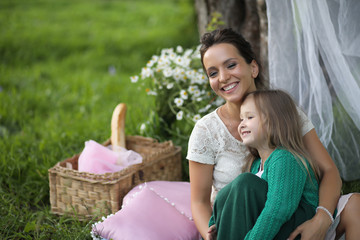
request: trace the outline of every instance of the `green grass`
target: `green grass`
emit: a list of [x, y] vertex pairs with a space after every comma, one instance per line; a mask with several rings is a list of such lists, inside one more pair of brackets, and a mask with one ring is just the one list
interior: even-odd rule
[[157, 1], [135, 0], [122, 1], [86, 0], [69, 1], [65, 0], [2, 0], [0, 4], [0, 175], [0, 239], [90, 239], [90, 230], [91, 222], [82, 222], [70, 217], [60, 217], [50, 213], [48, 171], [56, 163], [81, 151], [85, 141], [91, 139], [101, 142], [110, 137], [110, 122], [113, 109], [119, 102], [125, 102], [128, 106], [126, 122], [126, 134], [137, 134], [139, 125], [147, 118], [148, 110], [154, 107], [144, 91], [140, 91], [130, 82], [129, 77], [138, 74], [149, 58], [163, 48], [181, 46], [192, 47], [198, 43], [198, 39], [193, 0], [161, 0]]
[[[90, 139], [101, 142], [110, 137], [110, 122], [113, 109], [119, 102], [125, 102], [128, 106], [126, 122], [126, 133], [130, 135], [138, 134], [139, 125], [147, 119], [150, 109], [154, 108], [154, 103], [146, 96], [145, 92], [130, 83], [129, 77], [139, 72], [153, 54], [157, 54], [160, 49], [180, 45], [186, 48], [195, 46], [198, 42], [198, 35], [195, 17], [194, 4], [192, 0], [160, 0], [156, 1], [138, 0], [78, 0], [74, 1], [62, 0], [1, 0], [0, 5], [0, 239], [90, 239], [90, 227], [93, 221], [82, 222], [73, 217], [59, 216], [50, 214], [48, 169], [60, 161], [80, 152], [84, 146], [84, 142]], [[359, 191], [360, 187], [358, 182], [344, 184], [344, 192]], [[116, 69], [114, 73], [108, 69]]]

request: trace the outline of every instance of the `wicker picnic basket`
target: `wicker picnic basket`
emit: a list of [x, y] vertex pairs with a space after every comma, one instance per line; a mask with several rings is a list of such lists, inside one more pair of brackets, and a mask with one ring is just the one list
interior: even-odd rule
[[[181, 180], [182, 175], [181, 168], [181, 148], [175, 145], [170, 141], [160, 143], [153, 139], [139, 136], [126, 136], [126, 143], [129, 149], [139, 153], [143, 156], [143, 160], [141, 164], [133, 165], [118, 172], [102, 174], [95, 174], [77, 171], [79, 154], [58, 163], [54, 167], [49, 169], [50, 198], [51, 208], [51, 212], [60, 215], [66, 214], [75, 215], [81, 219], [102, 216], [117, 212], [121, 207], [123, 198], [132, 188], [141, 183], [149, 181], [158, 180], [176, 181]], [[111, 144], [108, 140], [104, 145]]]
[[[49, 174], [50, 196], [51, 212], [60, 215], [67, 214], [76, 216], [80, 219], [96, 218], [116, 212], [121, 208], [123, 198], [132, 188], [141, 183], [155, 180], [178, 181], [182, 179], [181, 147], [173, 145], [172, 141], [160, 142], [154, 139], [140, 136], [126, 136], [124, 142], [128, 150], [132, 150], [142, 155], [143, 158], [142, 163], [130, 166], [118, 172], [101, 174], [96, 174], [78, 171], [78, 162], [79, 154], [59, 162], [53, 167], [48, 170]], [[111, 144], [111, 138], [102, 145], [107, 146]]]

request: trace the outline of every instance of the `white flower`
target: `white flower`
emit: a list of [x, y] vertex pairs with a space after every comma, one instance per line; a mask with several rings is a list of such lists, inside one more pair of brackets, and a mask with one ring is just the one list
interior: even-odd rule
[[134, 83], [138, 82], [139, 77], [136, 75], [131, 77], [130, 78], [132, 83]]
[[175, 98], [174, 103], [175, 103], [177, 107], [179, 107], [183, 105], [184, 101], [182, 98]]
[[198, 76], [199, 80], [199, 83], [202, 84], [207, 84], [207, 78], [205, 74], [200, 73]]
[[148, 77], [151, 77], [153, 74], [153, 72], [151, 68], [145, 67], [143, 69], [142, 67], [141, 75], [142, 79], [144, 79]]
[[205, 75], [199, 72], [195, 74], [194, 73], [193, 79], [192, 77], [193, 83], [194, 83], [202, 85], [208, 84], [207, 79]]
[[194, 97], [198, 97], [202, 94], [201, 93], [199, 89], [195, 89], [193, 93]]
[[196, 70], [192, 69], [187, 71], [186, 72], [186, 76], [191, 79], [196, 77]]
[[194, 51], [192, 57], [194, 59], [200, 59], [201, 58], [200, 51], [201, 45], [198, 45], [196, 49]]
[[184, 56], [190, 57], [191, 59], [191, 56], [190, 56], [193, 52], [193, 50], [192, 49], [188, 49], [184, 52]]
[[144, 123], [142, 123], [140, 127], [141, 134], [142, 133], [144, 133], [146, 129], [146, 124]]
[[163, 75], [166, 77], [171, 77], [173, 73], [173, 70], [169, 67], [165, 68], [163, 71]]
[[168, 83], [167, 85], [167, 89], [172, 89], [174, 87], [174, 83]]
[[174, 71], [173, 72], [173, 76], [176, 81], [181, 81], [179, 80], [183, 81], [187, 79], [186, 75], [186, 71], [183, 68], [179, 67], [175, 67]]
[[153, 55], [151, 59], [153, 62], [157, 62], [159, 58], [159, 56]]
[[182, 65], [186, 62], [184, 60], [183, 57], [179, 56], [178, 56], [175, 58], [175, 63], [181, 66]]
[[184, 58], [183, 56], [183, 64], [181, 64], [185, 67], [189, 67], [190, 63], [191, 63], [191, 59], [185, 56]]
[[186, 100], [187, 98], [188, 100], [188, 94], [186, 90], [181, 90], [180, 93], [181, 98]]
[[173, 48], [168, 48], [166, 49], [162, 49], [161, 54], [162, 55], [171, 55], [169, 54], [173, 53]]
[[173, 76], [176, 82], [177, 80], [177, 82], [181, 80], [182, 80], [182, 75], [179, 73], [175, 72]]
[[201, 113], [203, 113], [208, 111], [211, 107], [211, 105], [209, 104], [207, 105], [203, 108], [198, 111]]
[[146, 94], [156, 96], [157, 94], [157, 92], [150, 90], [146, 92], [148, 93]]
[[164, 55], [160, 57], [158, 61], [158, 66], [157, 64], [158, 69], [162, 69], [167, 68], [170, 64], [171, 63], [169, 57], [166, 55]]
[[193, 118], [193, 121], [196, 122], [199, 120], [200, 120], [201, 117], [200, 114], [196, 114]]
[[178, 73], [182, 75], [185, 75], [186, 71], [185, 72], [184, 68], [177, 66], [176, 66], [174, 70], [175, 73]]
[[[224, 100], [218, 97], [214, 102], [207, 76], [201, 67], [195, 69], [191, 64], [193, 60], [200, 64], [200, 56], [199, 52], [200, 44], [195, 50], [191, 49], [184, 49], [180, 46], [173, 48], [162, 49], [159, 55], [153, 55], [146, 65], [137, 76], [130, 77], [132, 83], [140, 83], [146, 91], [148, 95], [156, 96], [156, 99], [161, 102], [168, 102], [168, 97], [173, 96], [170, 101], [171, 109], [176, 111], [170, 114], [176, 115], [176, 120], [188, 119], [192, 122], [198, 121], [201, 117], [222, 104]], [[145, 132], [149, 124], [146, 122], [140, 126], [140, 132]], [[145, 80], [140, 82], [140, 79]], [[183, 123], [188, 124], [189, 122]]]
[[181, 53], [183, 52], [183, 48], [181, 46], [177, 46], [176, 51], [176, 52]]
[[188, 90], [191, 94], [195, 94], [193, 93], [197, 90], [197, 86], [192, 85], [190, 86], [189, 86]]
[[198, 53], [194, 54], [193, 57], [194, 59], [198, 58], [196, 59], [201, 59], [201, 55], [199, 51]]
[[185, 73], [184, 69], [183, 69], [179, 67], [175, 67], [175, 69], [173, 71], [173, 76], [175, 80], [175, 81], [179, 82], [181, 79], [181, 81], [185, 79], [184, 78], [185, 76], [186, 78]]
[[151, 68], [154, 64], [155, 63], [157, 62], [155, 61], [151, 59], [151, 60], [148, 61], [146, 65], [147, 67]]
[[174, 61], [175, 60], [177, 56], [176, 53], [172, 52], [168, 55], [170, 59], [170, 60]]
[[183, 111], [179, 111], [176, 115], [177, 120], [182, 120], [183, 116]]

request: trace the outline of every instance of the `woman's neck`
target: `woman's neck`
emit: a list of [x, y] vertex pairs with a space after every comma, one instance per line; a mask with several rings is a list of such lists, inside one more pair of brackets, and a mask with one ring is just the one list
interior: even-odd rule
[[240, 123], [240, 107], [238, 107], [234, 104], [228, 103], [227, 101], [227, 103], [220, 107], [218, 111], [218, 114], [230, 133], [233, 137], [240, 141], [241, 141], [241, 138], [238, 132], [238, 126]]
[[234, 121], [240, 121], [240, 108], [241, 104], [236, 104], [228, 102], [223, 105], [223, 112], [226, 112], [226, 118], [230, 119]]

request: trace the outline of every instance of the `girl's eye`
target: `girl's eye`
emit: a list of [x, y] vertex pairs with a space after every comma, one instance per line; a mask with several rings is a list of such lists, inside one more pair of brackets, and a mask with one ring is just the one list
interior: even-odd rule
[[251, 116], [248, 117], [249, 120], [254, 118]]

